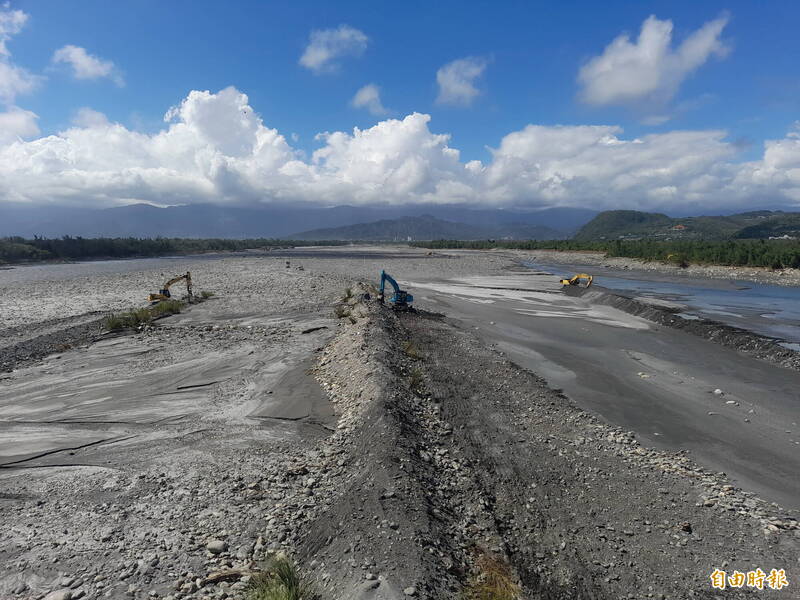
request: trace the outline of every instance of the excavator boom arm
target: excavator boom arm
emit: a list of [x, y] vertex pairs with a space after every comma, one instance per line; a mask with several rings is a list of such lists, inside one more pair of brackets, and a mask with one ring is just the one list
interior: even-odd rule
[[395, 279], [382, 270], [381, 273], [380, 292], [383, 296], [385, 289], [385, 283], [388, 281], [393, 288], [396, 294], [401, 289]]
[[385, 298], [385, 285], [387, 281], [393, 288], [394, 292], [390, 299], [391, 302], [395, 309], [400, 309], [405, 310], [409, 308], [409, 304], [413, 301], [413, 296], [401, 289], [395, 279], [382, 270], [379, 291], [379, 299], [382, 304]]
[[155, 294], [150, 294], [148, 298], [149, 302], [156, 302], [168, 299], [171, 297], [170, 291], [170, 287], [181, 280], [186, 280], [187, 294], [191, 302], [193, 294], [192, 287], [191, 273], [187, 271], [184, 275], [177, 276], [167, 281], [159, 292]]

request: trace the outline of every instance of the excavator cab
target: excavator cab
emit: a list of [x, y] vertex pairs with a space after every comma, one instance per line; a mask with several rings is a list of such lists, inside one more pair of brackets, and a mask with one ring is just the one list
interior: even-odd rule
[[180, 281], [185, 280], [187, 288], [187, 295], [190, 302], [192, 301], [193, 296], [191, 274], [187, 270], [186, 274], [175, 277], [167, 281], [159, 292], [148, 296], [148, 301], [154, 304], [164, 300], [168, 300], [171, 298], [170, 287]]
[[379, 291], [379, 302], [385, 303], [385, 285], [388, 281], [395, 291], [389, 299], [390, 303], [395, 310], [412, 310], [410, 305], [413, 301], [413, 296], [400, 288], [395, 279], [382, 270]]

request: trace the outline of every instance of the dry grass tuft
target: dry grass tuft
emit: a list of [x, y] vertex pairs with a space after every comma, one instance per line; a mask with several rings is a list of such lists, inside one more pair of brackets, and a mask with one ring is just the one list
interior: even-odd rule
[[521, 587], [516, 583], [511, 567], [505, 562], [497, 558], [483, 554], [477, 560], [478, 573], [471, 578], [465, 591], [465, 600], [520, 600], [522, 591]]
[[266, 570], [250, 580], [247, 596], [247, 600], [312, 600], [316, 597], [310, 585], [306, 583], [293, 563], [284, 556], [278, 556], [273, 559]]
[[422, 360], [423, 355], [419, 348], [411, 341], [407, 341], [403, 343], [403, 350], [406, 355], [414, 360]]
[[112, 331], [130, 328], [138, 328], [151, 323], [156, 318], [167, 316], [173, 314], [180, 313], [186, 303], [176, 300], [164, 300], [148, 308], [141, 308], [122, 313], [110, 315], [103, 320], [103, 325], [108, 331]]

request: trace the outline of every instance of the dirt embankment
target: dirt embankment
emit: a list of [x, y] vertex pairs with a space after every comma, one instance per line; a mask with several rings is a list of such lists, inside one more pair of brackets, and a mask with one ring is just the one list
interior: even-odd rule
[[[709, 575], [716, 567], [729, 572], [785, 568], [790, 582], [796, 581], [800, 535], [797, 520], [748, 493], [733, 488], [721, 475], [702, 471], [682, 453], [670, 454], [642, 448], [631, 433], [601, 423], [536, 376], [520, 368], [439, 316], [422, 313], [399, 314], [353, 299], [343, 316], [337, 338], [322, 352], [316, 375], [329, 392], [341, 417], [338, 431], [325, 442], [332, 466], [324, 472], [321, 488], [328, 490], [324, 507], [305, 525], [299, 555], [314, 574], [323, 598], [460, 598], [490, 570], [504, 572], [520, 587], [522, 598], [713, 598]], [[750, 597], [745, 588], [725, 590], [726, 597]], [[769, 592], [773, 597], [791, 597], [793, 587]]]

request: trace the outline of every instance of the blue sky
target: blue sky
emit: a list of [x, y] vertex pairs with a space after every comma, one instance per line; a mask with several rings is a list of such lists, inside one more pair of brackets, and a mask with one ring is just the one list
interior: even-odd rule
[[[764, 141], [779, 140], [792, 159], [768, 165], [773, 169], [788, 164], [778, 186], [749, 178], [754, 190], [729, 202], [739, 205], [800, 203], [800, 185], [792, 171], [795, 158], [792, 129], [800, 117], [800, 44], [797, 33], [800, 4], [793, 2], [573, 2], [439, 2], [435, 3], [325, 2], [74, 1], [38, 0], [12, 2], [2, 10], [24, 12], [25, 24], [5, 36], [6, 62], [38, 79], [33, 90], [17, 93], [6, 105], [35, 113], [38, 133], [20, 126], [21, 136], [8, 129], [6, 138], [21, 144], [71, 128], [80, 109], [90, 108], [127, 131], [153, 135], [165, 129], [164, 114], [195, 90], [215, 93], [230, 86], [247, 96], [247, 103], [267, 128], [277, 129], [301, 160], [311, 165], [313, 151], [326, 145], [326, 139], [314, 139], [319, 132], [352, 132], [417, 112], [431, 116], [421, 135], [449, 134], [448, 147], [459, 149], [461, 167], [474, 159], [486, 169], [503, 170], [487, 147], [500, 149], [503, 138], [532, 125], [545, 127], [598, 125], [617, 128], [611, 134], [624, 141], [678, 131], [724, 130], [724, 141], [705, 139], [715, 160], [704, 167], [720, 179], [717, 185], [741, 188], [736, 164], [764, 160]], [[611, 204], [614, 198], [596, 199], [598, 187], [575, 184], [595, 172], [532, 151], [540, 136], [512, 159], [532, 164], [512, 177], [530, 176], [534, 167], [540, 170], [536, 187], [498, 190], [499, 174], [486, 173], [478, 184], [472, 179], [475, 169], [465, 176], [448, 176], [445, 194], [428, 177], [408, 193], [408, 201], [465, 201], [471, 203], [554, 205]], [[678, 56], [682, 42], [709, 24], [718, 23], [719, 33], [698, 59], [682, 67], [665, 61], [663, 82], [648, 90], [633, 90], [626, 99], [618, 89], [609, 90], [603, 64], [582, 80], [580, 71], [603, 57], [608, 45], [626, 33], [633, 45], [651, 14], [660, 23], [673, 23], [666, 47]], [[630, 191], [621, 182], [621, 204], [656, 205], [670, 193], [682, 203], [702, 202], [709, 184], [686, 183], [701, 176], [696, 169], [674, 183], [660, 179]], [[342, 26], [362, 37], [316, 70], [299, 62], [314, 32], [335, 31]], [[445, 102], [436, 73], [458, 60], [467, 60], [480, 73], [465, 82], [473, 91]], [[101, 204], [138, 201], [158, 202], [156, 189], [139, 195], [136, 190], [89, 192]], [[67, 53], [57, 60], [54, 53], [67, 45], [111, 68], [76, 77], [78, 65]], [[292, 188], [257, 188], [250, 180], [242, 198], [264, 197], [315, 201]], [[376, 110], [352, 106], [355, 93], [368, 83], [378, 87], [380, 100]], [[411, 169], [410, 163], [436, 164], [438, 157], [415, 155], [393, 169]], [[341, 175], [325, 192], [328, 203], [345, 202], [330, 190], [353, 178]], [[33, 201], [22, 190], [6, 189], [6, 200]], [[640, 77], [638, 72], [618, 72], [623, 88]], [[362, 188], [348, 192], [366, 204], [375, 200]], [[452, 196], [455, 183], [472, 188], [474, 195]], [[235, 191], [218, 189], [220, 201], [236, 201]], [[403, 189], [389, 189], [394, 202], [403, 202]], [[714, 205], [723, 205], [723, 193], [708, 195]], [[205, 184], [176, 195], [189, 197]], [[663, 160], [664, 145], [655, 152], [654, 160]], [[137, 163], [129, 168], [155, 168]]]

